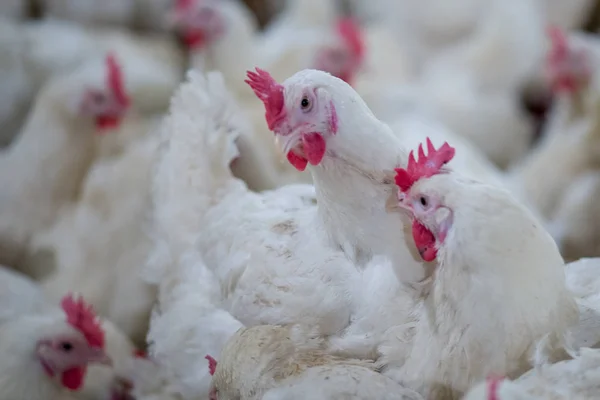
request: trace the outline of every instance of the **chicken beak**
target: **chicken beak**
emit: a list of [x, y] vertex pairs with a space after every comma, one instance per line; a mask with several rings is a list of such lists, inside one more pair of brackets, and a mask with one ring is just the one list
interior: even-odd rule
[[101, 365], [112, 366], [113, 364], [112, 360], [108, 354], [104, 350], [104, 349], [93, 347], [90, 350], [88, 357], [88, 363], [101, 364]]

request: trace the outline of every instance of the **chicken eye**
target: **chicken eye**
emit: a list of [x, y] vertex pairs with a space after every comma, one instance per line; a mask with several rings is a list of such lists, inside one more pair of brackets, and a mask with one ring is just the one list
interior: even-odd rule
[[63, 342], [62, 344], [61, 342], [61, 349], [66, 352], [70, 352], [73, 348], [73, 345], [71, 343], [67, 342]]
[[427, 199], [423, 196], [421, 196], [419, 200], [422, 206], [426, 207], [428, 204], [428, 203]]
[[101, 93], [94, 93], [92, 98], [94, 103], [99, 104], [100, 104], [104, 103], [105, 99], [105, 96]]
[[309, 99], [305, 96], [306, 97], [303, 97], [300, 104], [301, 108], [304, 112], [308, 112], [312, 108], [312, 104]]

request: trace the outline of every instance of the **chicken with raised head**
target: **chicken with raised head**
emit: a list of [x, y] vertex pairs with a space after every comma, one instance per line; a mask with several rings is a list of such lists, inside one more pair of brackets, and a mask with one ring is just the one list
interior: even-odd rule
[[[234, 141], [237, 134], [245, 125], [219, 74], [211, 74], [206, 78], [192, 70], [188, 80], [174, 96], [170, 115], [163, 122], [162, 132], [165, 144], [158, 163], [154, 187], [154, 235], [156, 242], [146, 274], [150, 281], [159, 284], [158, 311], [150, 323], [151, 353], [158, 363], [183, 372], [170, 382], [185, 399], [208, 394], [209, 376], [205, 367], [199, 368], [189, 355], [210, 353], [217, 357], [225, 340], [243, 324], [302, 322], [321, 326], [324, 332], [333, 333], [347, 325], [349, 313], [346, 283], [356, 268], [341, 251], [329, 245], [323, 229], [313, 223], [316, 218], [314, 187], [296, 185], [261, 194], [250, 192], [244, 183], [231, 175], [228, 164], [236, 155]], [[196, 264], [188, 267], [207, 271], [202, 280], [188, 280], [183, 269], [177, 267], [190, 248], [201, 254], [191, 254], [186, 262]], [[196, 310], [195, 315], [207, 323], [186, 322], [177, 315], [188, 314], [189, 306]], [[170, 338], [182, 335], [188, 345], [185, 349]], [[175, 283], [187, 281], [191, 287], [181, 288]], [[194, 306], [200, 298], [205, 299], [202, 307]], [[179, 292], [182, 300], [170, 305]], [[232, 231], [233, 226], [247, 228]], [[215, 283], [209, 286], [211, 274]], [[228, 235], [227, 243], [223, 242], [224, 235]]]
[[415, 392], [404, 388], [392, 380], [376, 372], [376, 366], [372, 361], [340, 358], [326, 353], [325, 340], [307, 328], [296, 325], [284, 326], [261, 325], [249, 328], [242, 328], [233, 335], [225, 345], [218, 362], [208, 354], [210, 374], [213, 376], [209, 398], [213, 400], [246, 400], [261, 399], [265, 400], [342, 399], [423, 400], [421, 396]]
[[119, 125], [129, 108], [129, 99], [123, 87], [120, 68], [115, 57], [109, 54], [101, 67], [95, 64], [89, 65], [77, 72], [50, 81], [40, 93], [24, 127], [14, 142], [0, 154], [0, 181], [3, 188], [0, 198], [0, 261], [11, 267], [19, 267], [27, 253], [27, 247], [32, 235], [52, 224], [63, 206], [76, 198], [82, 181], [93, 160], [96, 136], [110, 132]]
[[[404, 215], [387, 213], [385, 202], [396, 193], [391, 168], [405, 164], [406, 154], [398, 138], [389, 127], [376, 119], [356, 92], [344, 81], [322, 71], [304, 70], [279, 85], [265, 70], [248, 73], [248, 82], [265, 105], [267, 123], [274, 132], [290, 163], [299, 170], [309, 169], [316, 186], [292, 185], [259, 194], [249, 191], [244, 183], [232, 176], [228, 165], [237, 155], [234, 138], [247, 127], [218, 74], [204, 77], [194, 72], [174, 97], [170, 115], [163, 121], [164, 149], [160, 156], [154, 186], [154, 233], [156, 244], [146, 272], [149, 281], [160, 285], [159, 304], [168, 301], [173, 283], [183, 279], [176, 266], [182, 253], [192, 248], [200, 253], [222, 292], [215, 295], [222, 303], [210, 306], [227, 310], [244, 325], [296, 323], [320, 326], [323, 334], [334, 334], [349, 324], [349, 281], [378, 254], [390, 255], [400, 280], [413, 282], [423, 277], [423, 269], [412, 239], [405, 237]], [[219, 338], [205, 337], [194, 349], [219, 356]], [[170, 325], [161, 338], [154, 338], [154, 346], [165, 345], [174, 328]], [[177, 363], [179, 351], [162, 353]], [[195, 391], [200, 394], [201, 379], [194, 379]], [[194, 369], [195, 378], [208, 374]], [[217, 343], [213, 348], [201, 347], [209, 343]]]
[[[326, 70], [348, 81], [352, 81], [362, 65], [364, 57], [364, 46], [358, 25], [349, 19], [336, 20], [329, 1], [318, 6], [318, 22], [305, 18], [314, 11], [310, 6], [314, 0], [291, 2], [288, 9], [265, 36], [259, 36], [255, 22], [241, 4], [227, 1], [205, 0], [188, 0], [178, 2], [173, 21], [185, 41], [191, 47], [192, 65], [205, 71], [217, 70], [223, 73], [227, 85], [245, 105], [244, 110], [250, 117], [255, 130], [240, 135], [237, 140], [240, 154], [232, 166], [235, 175], [248, 183], [251, 189], [258, 191], [275, 188], [290, 183], [310, 183], [310, 175], [300, 173], [281, 161], [281, 154], [273, 144], [272, 136], [265, 124], [261, 105], [252, 94], [247, 85], [243, 85], [243, 78], [247, 69], [256, 64], [265, 65], [276, 79], [283, 79], [304, 68], [314, 68]], [[290, 35], [290, 26], [295, 26], [304, 33], [295, 32]]]
[[[598, 136], [600, 132], [600, 121], [596, 115], [600, 101], [596, 71], [600, 65], [600, 51], [597, 55], [591, 47], [591, 42], [578, 37], [567, 37], [562, 30], [553, 27], [548, 30], [552, 45], [546, 59], [546, 73], [556, 97], [545, 130], [544, 137], [534, 150], [519, 164], [511, 171], [509, 177], [512, 181], [512, 188], [528, 199], [544, 218], [552, 219], [556, 213], [558, 205], [571, 184], [579, 175], [584, 174], [597, 167], [597, 161], [600, 150]], [[540, 179], [549, 169], [553, 170], [552, 179]], [[562, 160], [558, 166], [555, 160]]]
[[560, 357], [566, 330], [577, 322], [578, 315], [575, 302], [566, 285], [563, 261], [553, 240], [527, 208], [516, 201], [507, 190], [463, 177], [445, 166], [454, 156], [455, 150], [446, 143], [437, 149], [427, 140], [428, 155], [420, 145], [418, 158], [411, 154], [407, 167], [396, 169], [397, 203], [389, 203], [389, 210], [407, 213], [412, 219], [410, 231], [430, 275], [416, 287], [418, 291], [394, 284], [381, 268], [366, 271], [353, 298], [369, 299], [358, 305], [352, 323], [343, 337], [332, 342], [336, 351], [342, 350], [345, 344], [364, 353], [366, 349], [379, 357], [382, 373], [430, 398], [443, 398], [456, 396], [491, 373], [516, 376], [530, 368], [530, 359], [543, 343], [549, 357]]

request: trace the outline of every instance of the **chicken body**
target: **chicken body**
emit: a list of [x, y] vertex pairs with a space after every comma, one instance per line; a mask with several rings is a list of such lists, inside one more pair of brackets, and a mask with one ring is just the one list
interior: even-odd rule
[[[436, 214], [423, 207], [425, 217], [419, 220], [435, 233], [437, 257], [430, 266], [433, 275], [414, 291], [390, 281], [391, 271], [383, 275], [380, 269], [366, 270], [365, 275], [357, 284], [359, 292], [353, 298], [360, 299], [367, 298], [369, 293], [379, 293], [361, 304], [345, 336], [332, 342], [334, 351], [357, 356], [379, 355], [384, 374], [429, 398], [455, 397], [489, 374], [516, 376], [530, 368], [529, 360], [541, 340], [548, 335], [552, 338], [552, 352], [559, 351], [561, 339], [569, 327], [576, 323], [577, 311], [573, 297], [567, 290], [562, 260], [555, 244], [536, 219], [505, 190], [460, 177], [453, 171], [418, 180], [407, 195], [410, 202], [424, 196]], [[541, 275], [545, 277], [543, 286], [539, 284]], [[355, 349], [355, 353], [349, 352], [345, 346]]]
[[600, 379], [599, 371], [600, 365], [600, 352], [596, 349], [582, 348], [578, 354], [574, 354], [574, 358], [554, 364], [541, 365], [513, 381], [503, 379], [491, 386], [489, 381], [476, 386], [465, 396], [464, 400], [485, 400], [494, 396], [499, 400], [541, 400], [545, 399], [560, 400], [574, 399], [581, 400], [591, 400], [597, 398]]
[[57, 216], [61, 207], [74, 199], [85, 174], [93, 158], [94, 148], [94, 134], [97, 130], [92, 116], [81, 116], [76, 108], [84, 93], [86, 85], [103, 88], [103, 70], [95, 66], [81, 70], [77, 75], [72, 75], [51, 81], [42, 91], [38, 97], [25, 126], [15, 141], [0, 154], [1, 171], [0, 180], [4, 189], [0, 195], [0, 212], [1, 216], [0, 231], [0, 258], [5, 265], [17, 267], [23, 260], [31, 235], [38, 231], [51, 225]]
[[[360, 269], [374, 261], [375, 254], [387, 254], [393, 261], [394, 271], [401, 280], [414, 282], [423, 276], [422, 264], [416, 259], [416, 251], [405, 237], [402, 214], [388, 214], [385, 203], [394, 192], [389, 170], [395, 166], [404, 164], [405, 152], [391, 129], [376, 119], [348, 84], [323, 72], [308, 70], [294, 75], [285, 82], [287, 115], [293, 115], [305, 90], [317, 90], [323, 109], [315, 108], [312, 125], [306, 129], [318, 129], [327, 139], [327, 150], [320, 162], [309, 166], [316, 186], [289, 186], [259, 194], [250, 192], [242, 182], [233, 178], [228, 167], [237, 154], [233, 143], [238, 132], [247, 128], [216, 74], [206, 78], [193, 73], [173, 99], [171, 114], [163, 123], [164, 149], [157, 170], [154, 193], [155, 252], [145, 275], [149, 280], [160, 285], [159, 304], [166, 304], [182, 289], [173, 289], [176, 283], [183, 280], [178, 271], [179, 258], [191, 248], [202, 255], [202, 267], [214, 274], [221, 290], [210, 299], [209, 313], [225, 309], [244, 325], [294, 323], [319, 326], [323, 334], [335, 334], [349, 323], [351, 285]], [[203, 336], [196, 353], [218, 354], [223, 338], [223, 331]], [[154, 348], [168, 346], [167, 337], [173, 333], [172, 322], [161, 338], [153, 335]], [[336, 134], [329, 133], [332, 107], [336, 109]], [[178, 311], [164, 311], [161, 305], [161, 319], [166, 320]], [[295, 129], [285, 124], [276, 129], [276, 135], [285, 135], [285, 129]], [[193, 391], [198, 395], [202, 384], [196, 379]], [[299, 130], [285, 140], [298, 140]], [[164, 357], [177, 358], [175, 353], [162, 352]], [[293, 142], [284, 147], [297, 151]], [[188, 326], [183, 324], [177, 329], [187, 332]], [[216, 343], [213, 348], [202, 347], [207, 343]], [[195, 378], [203, 373], [195, 370]]]
[[[344, 253], [327, 245], [327, 237], [317, 224], [314, 190], [311, 186], [292, 186], [259, 195], [248, 191], [244, 183], [232, 177], [228, 166], [235, 153], [233, 142], [239, 129], [243, 129], [236, 117], [237, 110], [218, 75], [209, 75], [208, 79], [192, 73], [189, 82], [183, 85], [173, 100], [172, 114], [164, 121], [163, 132], [168, 144], [158, 167], [155, 185], [155, 223], [160, 229], [157, 236], [168, 246], [163, 255], [157, 253], [153, 259], [153, 280], [160, 284], [160, 309], [167, 308], [173, 281], [184, 279], [170, 265], [184, 251], [196, 246], [222, 289], [216, 296], [222, 307], [245, 324], [274, 323], [304, 321], [309, 325], [320, 325], [324, 333], [334, 333], [346, 326], [350, 314], [346, 283], [357, 268]], [[218, 354], [220, 347], [206, 348], [210, 343], [218, 343], [234, 333], [238, 326], [225, 337], [223, 331], [201, 333], [202, 343], [199, 351]], [[195, 371], [196, 395], [208, 392], [208, 374], [205, 367]], [[167, 345], [158, 342], [170, 339], [154, 336], [154, 347]], [[197, 141], [199, 126], [204, 135]], [[206, 380], [198, 381], [198, 376], [204, 376]], [[166, 310], [161, 315], [168, 319]], [[227, 236], [228, 245], [222, 241]], [[219, 305], [214, 300], [208, 304]], [[198, 154], [207, 155], [199, 159]]]
[[325, 351], [324, 340], [300, 326], [263, 326], [239, 329], [229, 340], [224, 347], [213, 376], [212, 391], [216, 399], [222, 400], [237, 399], [245, 400], [258, 399], [285, 399], [289, 400], [309, 398], [314, 399], [373, 399], [422, 400], [421, 396], [410, 390], [405, 389], [390, 379], [376, 372], [374, 364], [370, 361], [345, 359], [329, 355]]
[[[139, 346], [144, 346], [151, 307], [155, 299], [155, 292], [138, 276], [150, 250], [151, 244], [145, 228], [148, 210], [152, 169], [158, 143], [154, 130], [154, 120], [135, 128], [141, 131], [123, 151], [94, 163], [83, 183], [78, 201], [63, 209], [56, 222], [47, 231], [37, 233], [31, 245], [31, 252], [50, 252], [54, 254], [55, 271], [44, 279], [42, 285], [49, 298], [56, 299], [67, 291], [76, 289], [94, 306], [98, 313], [110, 319]], [[120, 129], [134, 129], [126, 123]]]

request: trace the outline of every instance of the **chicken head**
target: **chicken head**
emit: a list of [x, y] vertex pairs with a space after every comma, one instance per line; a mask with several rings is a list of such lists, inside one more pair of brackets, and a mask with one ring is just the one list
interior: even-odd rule
[[357, 21], [351, 18], [343, 18], [336, 24], [338, 39], [335, 45], [324, 46], [317, 51], [314, 63], [315, 68], [329, 73], [351, 84], [355, 76], [360, 69], [363, 63], [365, 55], [364, 44], [361, 29]]
[[256, 94], [264, 103], [266, 111], [265, 115], [269, 129], [273, 131], [283, 150], [289, 162], [299, 171], [304, 171], [307, 164], [316, 165], [320, 164], [327, 152], [327, 140], [338, 132], [338, 117], [331, 93], [318, 83], [305, 82], [291, 83], [284, 88], [285, 84], [298, 75], [288, 79], [283, 85], [276, 82], [269, 73], [258, 68], [253, 72], [248, 72], [247, 82]]
[[566, 35], [560, 28], [552, 26], [548, 28], [548, 33], [551, 43], [551, 47], [546, 60], [546, 74], [553, 90], [558, 93], [573, 93], [579, 90], [587, 84], [590, 80], [592, 71], [589, 58], [585, 49], [581, 48], [575, 48], [570, 44]]
[[428, 262], [436, 259], [437, 253], [436, 247], [444, 240], [452, 223], [452, 210], [443, 204], [440, 194], [435, 190], [427, 190], [413, 189], [413, 185], [421, 179], [430, 177], [436, 174], [443, 173], [442, 167], [454, 158], [455, 150], [445, 142], [437, 151], [428, 137], [427, 142], [428, 155], [425, 155], [422, 144], [419, 147], [418, 159], [415, 159], [414, 152], [411, 151], [407, 168], [396, 169], [395, 181], [399, 188], [398, 195], [398, 206], [410, 212], [413, 218], [412, 231], [416, 246], [422, 258]]
[[36, 346], [36, 354], [46, 374], [50, 377], [58, 377], [62, 385], [70, 390], [78, 390], [83, 386], [88, 364], [97, 363], [111, 365], [111, 360], [104, 350], [104, 333], [92, 309], [82, 299], [76, 300], [73, 296], [69, 295], [62, 299], [61, 305], [67, 317], [67, 329], [62, 328], [40, 339]]
[[114, 54], [110, 53], [106, 56], [106, 75], [104, 88], [87, 88], [84, 92], [79, 105], [79, 113], [93, 117], [99, 132], [103, 132], [108, 129], [113, 129], [119, 126], [122, 119], [128, 110], [130, 105], [130, 99], [125, 89], [122, 69], [118, 63]]
[[171, 14], [169, 23], [180, 36], [180, 38], [187, 47], [191, 49], [201, 49], [212, 41], [218, 39], [224, 32], [225, 24], [216, 0], [176, 0], [175, 9]]

